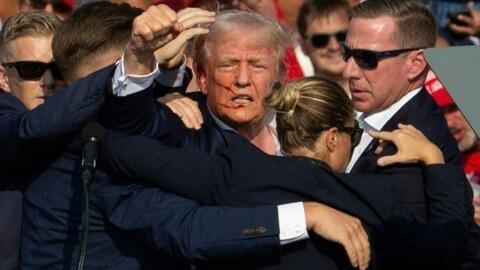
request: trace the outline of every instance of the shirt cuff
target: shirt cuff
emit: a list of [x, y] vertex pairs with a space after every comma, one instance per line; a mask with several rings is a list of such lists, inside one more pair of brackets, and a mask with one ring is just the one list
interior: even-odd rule
[[281, 246], [298, 241], [308, 238], [308, 233], [306, 229], [306, 219], [303, 204], [302, 202], [298, 202], [294, 203], [284, 204], [278, 206], [279, 224], [279, 230], [280, 234], [279, 237]]
[[122, 97], [137, 93], [148, 88], [152, 84], [154, 80], [159, 74], [158, 64], [156, 64], [154, 69], [151, 73], [143, 75], [139, 75], [125, 74], [124, 67], [124, 56], [123, 56], [117, 64], [112, 81], [112, 91], [113, 95]]

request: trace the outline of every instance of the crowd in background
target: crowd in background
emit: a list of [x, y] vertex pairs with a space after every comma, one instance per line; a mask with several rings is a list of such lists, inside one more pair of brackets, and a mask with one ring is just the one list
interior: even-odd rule
[[[105, 167], [95, 172], [91, 198], [90, 229], [100, 234], [90, 234], [87, 256], [86, 270], [118, 262], [112, 269], [152, 269], [159, 266], [168, 269], [312, 269], [319, 266], [326, 269], [480, 269], [480, 139], [423, 57], [424, 48], [480, 44], [480, 4], [472, 1], [410, 0], [397, 4], [389, 0], [109, 0], [0, 0], [0, 125], [0, 145], [3, 151], [0, 192], [0, 269], [69, 269], [80, 266], [83, 204], [81, 200], [82, 139], [81, 128], [95, 118], [109, 131], [100, 152]], [[305, 174], [305, 170], [326, 182], [318, 185]], [[380, 166], [378, 155], [390, 156], [402, 152]], [[371, 191], [361, 180], [381, 183]], [[242, 11], [236, 15], [217, 15], [232, 9]], [[330, 178], [342, 185], [326, 184]], [[378, 9], [367, 1], [382, 3]], [[408, 23], [396, 25], [398, 17]], [[394, 184], [383, 187], [386, 178]], [[295, 157], [313, 159], [309, 163]], [[460, 176], [455, 165], [462, 166]]]

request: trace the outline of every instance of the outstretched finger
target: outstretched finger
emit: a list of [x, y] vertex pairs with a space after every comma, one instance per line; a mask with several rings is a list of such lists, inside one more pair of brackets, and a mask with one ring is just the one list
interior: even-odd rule
[[395, 136], [391, 133], [393, 132], [381, 131], [369, 130], [368, 133], [371, 136], [377, 139], [385, 141], [393, 141], [394, 137]]

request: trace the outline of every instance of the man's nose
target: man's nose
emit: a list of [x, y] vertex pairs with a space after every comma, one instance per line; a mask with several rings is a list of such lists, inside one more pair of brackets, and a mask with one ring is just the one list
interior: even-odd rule
[[353, 57], [349, 57], [346, 61], [346, 62], [342, 75], [345, 79], [349, 79], [355, 77], [358, 72], [359, 68], [355, 61], [354, 61]]
[[55, 88], [57, 84], [57, 82], [54, 78], [50, 70], [46, 70], [42, 77], [40, 81], [41, 85], [41, 87], [47, 91], [46, 94], [51, 94], [51, 93]]
[[240, 86], [244, 86], [249, 85], [250, 81], [250, 73], [248, 65], [248, 63], [240, 63], [238, 69], [236, 76], [236, 83]]

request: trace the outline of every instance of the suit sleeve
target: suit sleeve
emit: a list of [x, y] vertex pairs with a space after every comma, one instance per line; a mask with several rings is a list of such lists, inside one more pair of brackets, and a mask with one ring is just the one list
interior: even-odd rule
[[278, 219], [278, 214], [276, 206], [260, 206], [249, 208], [219, 207], [202, 207], [191, 201], [163, 192], [156, 188], [147, 188], [131, 184], [96, 184], [95, 191], [101, 198], [102, 204], [109, 221], [119, 228], [129, 231], [135, 231], [155, 249], [164, 251], [181, 260], [189, 262], [211, 261], [236, 258], [260, 258], [277, 256], [280, 250]]
[[[247, 200], [254, 200], [251, 192], [260, 190], [269, 191], [270, 203], [278, 203], [272, 194], [281, 190], [319, 201], [357, 216], [368, 223], [376, 232], [375, 238], [380, 240], [385, 253], [407, 269], [424, 266], [428, 269], [447, 266], [456, 267], [462, 262], [466, 251], [467, 236], [463, 195], [465, 188], [462, 184], [463, 172], [459, 165], [426, 166], [423, 170], [425, 189], [429, 196], [429, 210], [427, 220], [420, 218], [406, 207], [394, 185], [388, 181], [388, 176], [376, 174], [345, 174], [336, 179], [333, 174], [320, 173], [328, 170], [316, 169], [316, 177], [301, 176], [293, 180], [286, 180], [281, 175], [288, 175], [289, 166], [285, 166], [285, 171], [275, 177], [276, 184], [271, 183], [271, 174], [251, 173], [247, 175], [241, 173], [250, 169], [239, 165], [236, 159], [225, 152], [214, 156], [191, 151], [187, 151], [163, 146], [159, 142], [139, 137], [125, 137], [117, 140], [115, 147], [109, 147], [115, 152], [112, 156], [119, 173], [138, 179], [145, 179], [150, 183], [172, 192], [206, 203], [215, 203], [229, 201], [229, 190], [233, 190], [236, 196], [242, 196]], [[240, 165], [268, 170], [268, 164], [251, 155]], [[293, 195], [282, 193], [283, 198]], [[260, 168], [259, 161], [266, 166]], [[289, 170], [299, 170], [291, 166]], [[244, 182], [253, 184], [247, 187]], [[232, 177], [237, 180], [228, 182]], [[283, 170], [277, 166], [275, 170]], [[242, 151], [235, 151], [237, 155]], [[254, 181], [247, 177], [253, 177]]]
[[145, 184], [153, 185], [163, 190], [177, 194], [184, 197], [190, 198], [203, 204], [215, 204], [223, 202], [226, 191], [226, 182], [231, 172], [228, 160], [216, 155], [212, 155], [195, 150], [188, 150], [166, 146], [156, 140], [138, 136], [129, 136], [108, 130], [101, 153], [100, 166], [116, 174], [125, 176], [131, 179], [137, 179]]
[[[424, 167], [424, 183], [427, 194], [429, 207], [426, 221], [409, 211], [403, 204], [398, 193], [389, 185], [381, 182], [387, 181], [384, 176], [372, 174], [355, 174], [345, 175], [355, 192], [361, 195], [361, 199], [373, 209], [381, 218], [383, 222], [376, 227], [377, 231], [385, 234], [384, 238], [390, 241], [384, 245], [389, 248], [388, 254], [400, 265], [406, 269], [420, 268], [424, 269], [454, 269], [460, 265], [465, 258], [468, 240], [465, 212], [463, 201], [463, 195], [465, 187], [462, 183], [463, 171], [461, 167], [457, 165], [444, 164], [446, 165], [432, 165]], [[368, 185], [363, 184], [368, 181]]]
[[2, 172], [7, 172], [18, 169], [28, 170], [29, 166], [34, 165], [46, 155], [64, 147], [73, 133], [78, 132], [87, 121], [93, 119], [102, 106], [106, 91], [111, 86], [111, 77], [113, 65], [94, 73], [87, 77], [79, 80], [65, 89], [48, 98], [45, 103], [30, 111], [21, 105], [15, 103], [19, 102], [7, 98], [1, 100], [6, 102], [0, 104], [0, 148], [6, 150], [1, 156]]

